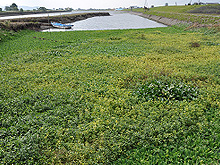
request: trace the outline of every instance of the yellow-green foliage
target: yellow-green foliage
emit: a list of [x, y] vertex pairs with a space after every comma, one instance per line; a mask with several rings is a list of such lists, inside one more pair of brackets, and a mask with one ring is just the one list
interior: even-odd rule
[[[82, 164], [139, 163], [149, 164], [164, 163], [189, 163], [195, 164], [199, 162], [214, 164], [218, 162], [219, 158], [220, 139], [219, 135], [220, 93], [220, 38], [219, 33], [197, 32], [188, 32], [169, 27], [153, 29], [73, 32], [44, 33], [36, 32], [30, 32], [20, 37], [0, 43], [0, 70], [1, 74], [0, 85], [1, 130], [0, 153], [1, 164], [35, 164], [56, 164], [61, 163]], [[183, 91], [189, 89], [193, 94], [193, 99], [174, 99], [164, 100], [160, 95], [144, 94], [137, 91], [148, 85], [153, 91], [157, 91], [156, 87], [151, 87], [150, 82], [161, 82], [162, 93], [166, 85], [169, 89], [174, 88], [180, 96]], [[199, 47], [194, 47], [191, 43], [198, 43]], [[146, 95], [151, 99], [144, 99]]]

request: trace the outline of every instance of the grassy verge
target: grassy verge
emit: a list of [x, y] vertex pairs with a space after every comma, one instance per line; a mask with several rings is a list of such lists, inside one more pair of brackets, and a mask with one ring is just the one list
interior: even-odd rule
[[188, 32], [172, 27], [165, 28], [130, 30], [94, 31], [45, 33], [26, 31], [12, 35], [0, 42], [0, 70], [1, 74], [0, 83], [0, 118], [1, 124], [0, 131], [0, 164], [56, 164], [60, 163], [79, 164], [172, 164], [192, 164], [217, 164], [219, 160], [220, 136], [220, 110], [220, 71], [220, 34], [207, 30], [203, 32]]
[[[7, 42], [11, 40], [15, 39], [22, 36], [23, 35], [24, 35], [28, 32], [26, 31], [22, 31], [19, 33], [14, 32], [16, 31], [12, 31], [0, 29], [0, 43], [3, 44], [1, 43]], [[5, 52], [2, 52], [3, 55]]]
[[[144, 9], [135, 9], [132, 11], [144, 12], [142, 13], [153, 15], [165, 17], [173, 19], [177, 19], [181, 21], [185, 21], [194, 23], [205, 24], [212, 24], [212, 25], [216, 24], [220, 24], [220, 17], [218, 17], [215, 15], [207, 15], [206, 13], [200, 14], [193, 14], [188, 12], [199, 11], [200, 11], [200, 8], [205, 6], [201, 5], [190, 5], [188, 6], [168, 6], [151, 8], [149, 11], [144, 11]], [[206, 8], [208, 8], [210, 10], [215, 7], [219, 7], [220, 5], [215, 5], [217, 6], [206, 6]], [[207, 7], [212, 7], [210, 8]]]

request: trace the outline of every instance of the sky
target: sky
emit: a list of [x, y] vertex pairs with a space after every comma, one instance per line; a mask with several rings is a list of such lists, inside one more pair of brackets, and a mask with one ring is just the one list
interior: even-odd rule
[[[147, 3], [150, 8], [151, 5], [158, 6], [162, 6], [166, 4], [164, 3], [168, 3], [170, 5], [174, 5], [176, 1], [178, 5], [185, 4], [189, 3], [191, 1], [189, 0], [0, 0], [0, 6], [4, 8], [5, 6], [9, 6], [13, 3], [15, 3], [19, 6], [25, 6], [36, 7], [34, 6], [41, 7], [45, 7], [49, 9], [58, 8], [63, 8], [70, 7], [74, 9], [79, 9], [77, 8], [85, 9], [94, 8], [99, 9], [116, 8], [121, 7], [138, 6], [143, 7], [144, 5], [148, 6], [144, 2], [147, 1]], [[215, 2], [220, 3], [220, 0], [199, 0], [202, 2]], [[192, 0], [192, 3], [200, 1], [198, 0]]]

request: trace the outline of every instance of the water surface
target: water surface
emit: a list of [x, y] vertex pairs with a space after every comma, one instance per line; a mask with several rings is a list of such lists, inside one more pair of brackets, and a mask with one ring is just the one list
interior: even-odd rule
[[105, 30], [124, 29], [134, 29], [151, 28], [162, 27], [166, 27], [166, 25], [152, 21], [146, 18], [141, 17], [136, 15], [134, 15], [124, 12], [116, 11], [118, 12], [108, 12], [112, 15], [110, 16], [105, 16], [95, 17], [89, 18], [85, 20], [79, 21], [72, 23], [70, 23], [74, 25], [75, 26], [71, 29], [57, 29], [53, 28], [48, 30], [44, 30], [44, 32], [47, 31], [66, 31], [93, 30]]

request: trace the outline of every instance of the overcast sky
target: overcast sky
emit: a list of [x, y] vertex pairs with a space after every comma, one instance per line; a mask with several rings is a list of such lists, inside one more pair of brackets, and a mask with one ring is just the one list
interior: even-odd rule
[[[169, 5], [174, 5], [176, 1], [178, 5], [179, 4], [185, 4], [190, 2], [190, 0], [0, 0], [0, 6], [2, 7], [12, 5], [10, 4], [15, 3], [19, 6], [28, 6], [32, 7], [36, 6], [41, 7], [45, 7], [50, 9], [55, 8], [63, 8], [70, 7], [74, 9], [81, 8], [85, 9], [94, 8], [100, 9], [109, 8], [127, 7], [132, 6], [143, 6], [145, 5], [145, 1], [147, 1], [148, 5], [149, 6], [153, 5], [158, 6], [164, 5], [165, 3], [169, 3]], [[216, 2], [220, 3], [220, 0], [199, 0], [202, 2]], [[192, 3], [200, 1], [198, 0], [192, 0]]]

